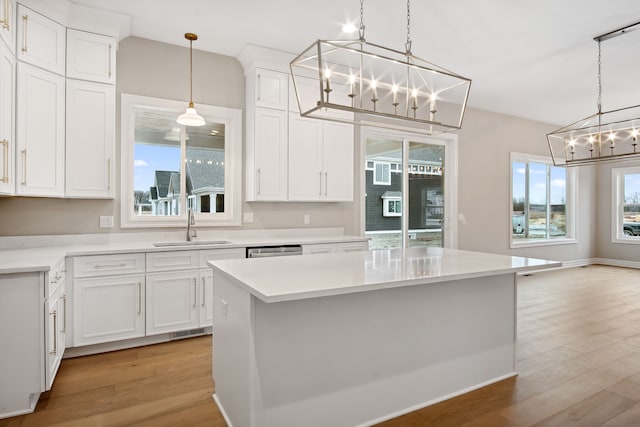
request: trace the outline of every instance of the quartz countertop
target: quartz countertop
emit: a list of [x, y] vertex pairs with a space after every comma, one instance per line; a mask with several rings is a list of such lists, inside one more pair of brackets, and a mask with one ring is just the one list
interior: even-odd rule
[[335, 235], [289, 236], [269, 236], [259, 235], [255, 237], [247, 236], [228, 238], [218, 238], [201, 237], [200, 241], [226, 240], [230, 243], [218, 244], [190, 244], [158, 247], [154, 246], [153, 242], [173, 242], [181, 240], [164, 238], [134, 239], [127, 241], [104, 241], [92, 242], [88, 237], [86, 241], [78, 241], [78, 239], [68, 239], [63, 236], [49, 236], [41, 241], [41, 247], [5, 248], [0, 250], [0, 274], [45, 271], [49, 271], [56, 264], [66, 256], [77, 256], [149, 252], [219, 249], [245, 247], [275, 245], [338, 243], [365, 241], [365, 237], [334, 234]]
[[268, 303], [327, 296], [404, 286], [433, 283], [561, 267], [561, 262], [442, 248], [416, 247], [418, 248], [363, 251], [312, 255], [301, 257], [278, 257], [240, 260], [221, 260], [208, 262], [214, 269], [214, 274], [225, 274], [234, 279], [236, 283], [261, 300]]

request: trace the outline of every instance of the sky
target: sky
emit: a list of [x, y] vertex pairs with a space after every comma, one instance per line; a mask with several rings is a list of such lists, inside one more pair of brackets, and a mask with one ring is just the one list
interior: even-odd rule
[[[537, 163], [530, 163], [530, 190], [529, 199], [532, 204], [546, 204], [546, 165]], [[566, 201], [566, 170], [561, 167], [551, 167], [551, 204], [560, 204]], [[524, 199], [525, 195], [525, 163], [514, 162], [513, 185], [513, 198], [520, 199]]]
[[154, 185], [155, 170], [176, 171], [180, 171], [180, 164], [181, 152], [180, 147], [173, 147], [150, 144], [134, 144], [134, 190], [149, 191], [149, 188]]
[[625, 175], [625, 181], [624, 185], [625, 191], [625, 203], [640, 203], [640, 173], [636, 174], [629, 174]]

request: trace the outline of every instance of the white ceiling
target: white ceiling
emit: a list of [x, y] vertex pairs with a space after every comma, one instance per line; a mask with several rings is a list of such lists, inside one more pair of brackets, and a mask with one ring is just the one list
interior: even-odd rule
[[[469, 106], [559, 125], [566, 125], [596, 112], [597, 84], [597, 44], [592, 37], [640, 21], [640, 0], [541, 0], [528, 2], [509, 0], [414, 0], [411, 5], [411, 30], [413, 54], [473, 80], [469, 101]], [[130, 16], [132, 35], [187, 47], [184, 32], [196, 32], [200, 39], [193, 44], [195, 49], [236, 56], [246, 43], [251, 43], [297, 54], [317, 39], [350, 39], [358, 36], [341, 34], [341, 25], [349, 19], [358, 25], [360, 2], [356, 0], [112, 0], [72, 0], [72, 2]], [[603, 111], [640, 104], [640, 31], [635, 31], [602, 43]], [[364, 0], [365, 37], [367, 41], [402, 51], [406, 40], [406, 2], [397, 0]]]

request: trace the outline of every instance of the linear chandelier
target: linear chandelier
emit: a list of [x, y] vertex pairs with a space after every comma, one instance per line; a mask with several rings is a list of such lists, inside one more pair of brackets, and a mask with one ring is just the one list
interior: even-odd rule
[[604, 112], [602, 110], [601, 57], [601, 42], [627, 33], [640, 28], [640, 21], [593, 38], [598, 44], [598, 87], [597, 110], [595, 114], [549, 133], [547, 138], [553, 161], [555, 166], [574, 166], [620, 160], [630, 160], [640, 156], [640, 152], [637, 148], [638, 136], [640, 132], [640, 105], [632, 106]]
[[360, 0], [360, 27], [358, 40], [339, 41], [317, 40], [293, 60], [290, 65], [297, 100], [301, 116], [355, 124], [365, 124], [377, 127], [408, 130], [425, 134], [436, 134], [460, 129], [465, 111], [471, 80], [415, 56], [411, 51], [410, 18], [410, 2], [407, 0], [407, 39], [404, 52], [366, 42], [364, 37], [363, 4]]

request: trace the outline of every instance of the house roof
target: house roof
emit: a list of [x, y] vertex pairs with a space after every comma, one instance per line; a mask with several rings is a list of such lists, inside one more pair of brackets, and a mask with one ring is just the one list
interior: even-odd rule
[[187, 148], [186, 168], [187, 178], [187, 187], [189, 194], [196, 192], [203, 188], [219, 187], [224, 188], [224, 161], [225, 159], [224, 150], [217, 149], [195, 148]]

